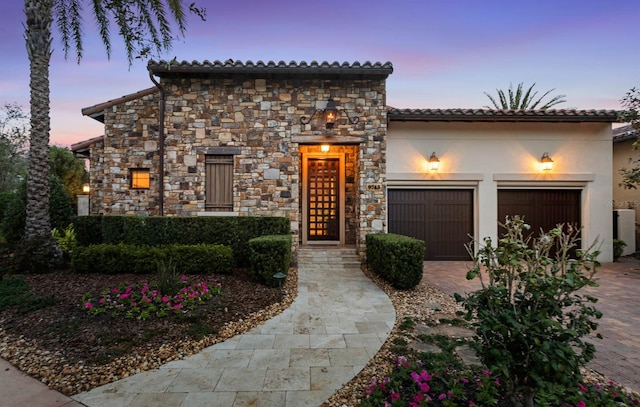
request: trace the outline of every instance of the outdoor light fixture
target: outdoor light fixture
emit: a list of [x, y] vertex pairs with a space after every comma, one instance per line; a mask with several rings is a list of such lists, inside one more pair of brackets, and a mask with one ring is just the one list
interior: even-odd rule
[[332, 97], [330, 97], [326, 104], [325, 109], [318, 109], [310, 116], [304, 116], [300, 117], [300, 123], [305, 124], [309, 124], [312, 119], [317, 115], [322, 115], [324, 119], [325, 123], [325, 128], [330, 129], [334, 128], [337, 119], [340, 114], [344, 114], [351, 124], [356, 124], [360, 118], [357, 116], [352, 117], [347, 114], [345, 110], [337, 110], [335, 103]]
[[273, 278], [278, 282], [279, 292], [279, 296], [281, 302], [283, 298], [282, 286], [282, 283], [286, 277], [286, 274], [282, 273], [283, 272], [279, 272], [275, 274], [274, 273]]
[[321, 151], [325, 153], [330, 151], [330, 145], [328, 144], [322, 144], [321, 147]]
[[86, 194], [88, 194], [90, 191], [90, 185], [88, 184], [83, 184], [82, 188], [82, 192]]
[[549, 156], [547, 152], [545, 152], [542, 156], [540, 162], [540, 167], [542, 171], [548, 171], [552, 170], [553, 166], [553, 161]]
[[440, 161], [436, 155], [436, 154], [437, 153], [433, 152], [428, 161], [429, 163], [429, 167], [431, 171], [436, 171], [438, 170], [440, 165]]

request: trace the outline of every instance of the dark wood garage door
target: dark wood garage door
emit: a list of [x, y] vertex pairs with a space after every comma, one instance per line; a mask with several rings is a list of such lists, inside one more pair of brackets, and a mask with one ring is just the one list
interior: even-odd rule
[[418, 189], [390, 189], [388, 193], [389, 205], [388, 209], [389, 219], [389, 232], [405, 235], [424, 240], [426, 245], [425, 260], [470, 260], [464, 245], [470, 242], [470, 237], [473, 233], [473, 190], [467, 189], [434, 189], [430, 190]]
[[[540, 229], [547, 231], [562, 223], [580, 226], [580, 212], [581, 190], [516, 190], [505, 189], [498, 191], [498, 221], [504, 223], [505, 217], [517, 215], [524, 216], [524, 221], [531, 226], [531, 232], [534, 232], [534, 236], [538, 236]], [[502, 235], [502, 231], [499, 227], [499, 234]]]

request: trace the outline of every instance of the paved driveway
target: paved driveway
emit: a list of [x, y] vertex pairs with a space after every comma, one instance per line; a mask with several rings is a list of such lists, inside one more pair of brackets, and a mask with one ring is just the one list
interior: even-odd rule
[[[603, 336], [603, 340], [593, 339], [596, 346], [596, 357], [589, 365], [592, 369], [633, 390], [640, 391], [640, 297], [637, 292], [640, 288], [640, 262], [606, 263], [597, 271], [596, 278], [600, 286], [591, 290], [593, 295], [599, 299], [596, 307], [605, 314], [599, 322], [598, 332]], [[467, 281], [465, 276], [471, 262], [425, 262], [424, 281], [448, 294], [469, 292], [479, 288], [478, 280]]]

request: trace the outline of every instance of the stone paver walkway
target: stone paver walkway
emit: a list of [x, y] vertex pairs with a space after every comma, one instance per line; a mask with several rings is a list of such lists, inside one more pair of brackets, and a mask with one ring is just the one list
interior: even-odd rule
[[92, 407], [132, 407], [143, 406], [166, 407], [230, 406], [279, 407], [318, 406], [357, 374], [379, 349], [387, 338], [395, 322], [395, 309], [386, 294], [361, 272], [354, 248], [310, 247], [301, 248], [299, 254], [298, 283], [298, 296], [290, 308], [274, 318], [246, 333], [210, 347], [187, 359], [171, 362], [155, 370], [138, 374], [75, 396], [75, 400]]
[[[598, 332], [603, 336], [603, 341], [593, 338], [592, 342], [596, 345], [596, 358], [587, 365], [594, 370], [635, 391], [640, 391], [640, 298], [637, 293], [640, 288], [640, 263], [636, 261], [628, 262], [604, 263], [595, 276], [599, 284], [598, 288], [589, 288], [589, 292], [599, 300], [595, 307], [603, 312], [603, 318], [599, 320]], [[465, 277], [471, 262], [425, 262], [423, 278], [430, 285], [448, 294], [458, 293], [463, 294], [480, 288], [478, 280], [467, 281]]]

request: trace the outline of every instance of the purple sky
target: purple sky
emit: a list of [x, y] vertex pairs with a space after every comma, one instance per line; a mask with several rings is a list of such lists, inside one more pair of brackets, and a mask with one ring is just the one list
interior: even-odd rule
[[[640, 87], [640, 3], [636, 0], [539, 0], [535, 1], [419, 0], [336, 0], [318, 1], [296, 0], [195, 0], [207, 9], [207, 22], [191, 17], [187, 33], [164, 58], [192, 61], [217, 60], [286, 61], [393, 62], [394, 72], [387, 81], [387, 105], [403, 108], [480, 108], [489, 103], [483, 91], [495, 94], [495, 88], [507, 89], [510, 83], [536, 84], [540, 94], [555, 87], [553, 94], [565, 94], [567, 102], [557, 108], [600, 109], [620, 109], [619, 101], [631, 87]], [[146, 61], [136, 60], [130, 68], [118, 38], [113, 37], [113, 56], [109, 61], [93, 26], [93, 20], [89, 15], [85, 23], [85, 57], [78, 66], [73, 55], [66, 61], [56, 31], [51, 66], [51, 143], [66, 145], [103, 134], [102, 124], [81, 115], [81, 109], [152, 86], [146, 70]], [[0, 4], [0, 103], [17, 102], [29, 111], [28, 61], [23, 38], [23, 0], [3, 0]]]

